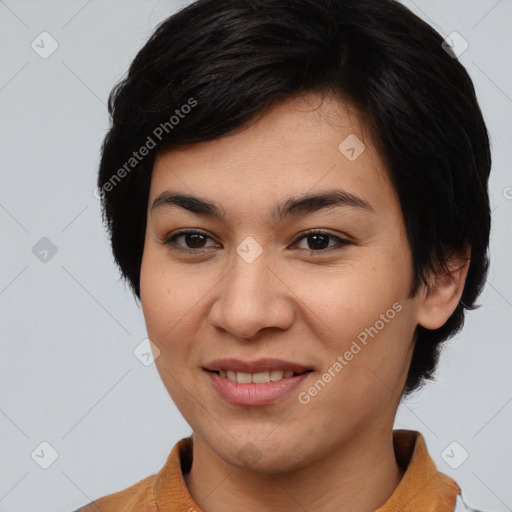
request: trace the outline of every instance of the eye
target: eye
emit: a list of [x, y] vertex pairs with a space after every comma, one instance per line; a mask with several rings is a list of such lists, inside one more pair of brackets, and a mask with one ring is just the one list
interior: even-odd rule
[[[204, 246], [205, 242], [209, 239], [212, 240], [211, 237], [202, 231], [196, 230], [181, 230], [166, 238], [162, 243], [171, 247], [173, 250], [189, 252], [189, 253], [198, 252], [202, 249], [213, 246]], [[185, 246], [176, 242], [177, 240], [183, 238]]]
[[[353, 242], [334, 235], [328, 232], [320, 230], [309, 230], [301, 235], [294, 243], [294, 245], [301, 241], [305, 240], [307, 245], [311, 247], [301, 249], [311, 254], [325, 253], [327, 251], [340, 249], [347, 245], [349, 245]], [[334, 243], [334, 249], [329, 244], [329, 239], [334, 240], [338, 242], [338, 248]]]

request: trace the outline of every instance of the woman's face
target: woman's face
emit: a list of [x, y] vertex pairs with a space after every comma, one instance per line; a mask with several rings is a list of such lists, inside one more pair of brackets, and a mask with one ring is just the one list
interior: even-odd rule
[[[412, 353], [414, 333], [422, 303], [408, 297], [412, 279], [412, 261], [399, 203], [378, 153], [364, 134], [356, 112], [336, 98], [311, 95], [284, 102], [267, 113], [259, 121], [235, 135], [160, 153], [155, 161], [148, 204], [147, 225], [140, 280], [141, 300], [149, 337], [160, 351], [155, 363], [168, 392], [200, 441], [227, 463], [241, 467], [252, 465], [262, 471], [282, 471], [302, 467], [361, 435], [362, 439], [392, 427]], [[155, 199], [165, 193], [188, 195], [215, 206], [210, 208], [188, 199], [161, 200], [153, 207]], [[314, 200], [291, 205], [303, 196], [331, 194], [337, 191], [338, 201]]]

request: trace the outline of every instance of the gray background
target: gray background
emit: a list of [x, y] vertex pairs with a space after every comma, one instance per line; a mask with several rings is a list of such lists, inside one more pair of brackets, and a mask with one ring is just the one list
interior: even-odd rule
[[[99, 201], [93, 196], [100, 146], [109, 124], [105, 102], [109, 92], [158, 23], [184, 4], [171, 1], [0, 1], [0, 131], [0, 227], [2, 238], [0, 273], [1, 350], [0, 355], [0, 511], [70, 511], [100, 496], [120, 490], [159, 470], [175, 442], [191, 432], [165, 391], [154, 365], [144, 366], [132, 353], [146, 336], [142, 312], [118, 277], [100, 217]], [[494, 163], [490, 186], [494, 222], [491, 243], [492, 265], [479, 310], [468, 314], [464, 331], [448, 343], [435, 382], [400, 406], [395, 427], [420, 430], [439, 469], [457, 480], [469, 504], [491, 511], [512, 510], [512, 388], [510, 328], [512, 301], [511, 245], [512, 193], [510, 122], [512, 111], [512, 2], [508, 0], [410, 0], [403, 2], [445, 36], [457, 30], [470, 46], [460, 57], [473, 79], [492, 139]], [[40, 33], [46, 30], [58, 44], [57, 50], [45, 60], [30, 46], [33, 40], [42, 47]], [[442, 451], [454, 441], [458, 442], [449, 461], [460, 460], [464, 449], [470, 456], [455, 470], [446, 461]], [[47, 470], [39, 466], [51, 461], [51, 450], [40, 444], [47, 441], [59, 455]], [[48, 238], [58, 252], [39, 252], [49, 248]], [[51, 50], [51, 40], [45, 39], [45, 51]]]

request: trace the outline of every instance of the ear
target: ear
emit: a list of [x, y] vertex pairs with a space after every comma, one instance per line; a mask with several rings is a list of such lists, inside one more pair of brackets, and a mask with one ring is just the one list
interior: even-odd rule
[[452, 256], [448, 259], [447, 264], [448, 270], [439, 268], [430, 278], [429, 287], [423, 285], [420, 295], [419, 306], [417, 312], [417, 323], [430, 331], [442, 327], [455, 310], [460, 301], [464, 287], [470, 262], [470, 249], [468, 246], [463, 252]]

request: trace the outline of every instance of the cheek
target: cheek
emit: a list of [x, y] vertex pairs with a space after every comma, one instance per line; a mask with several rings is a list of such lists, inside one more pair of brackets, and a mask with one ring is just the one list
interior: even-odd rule
[[208, 293], [218, 280], [210, 273], [185, 271], [175, 264], [171, 264], [164, 251], [148, 248], [144, 253], [141, 269], [140, 285], [141, 293], [141, 302], [148, 336], [161, 352], [155, 362], [157, 369], [166, 388], [180, 410], [187, 412], [192, 405], [189, 393], [185, 390], [194, 385], [197, 374], [189, 372], [197, 356], [198, 331], [207, 318], [207, 307]]
[[191, 276], [170, 265], [168, 260], [158, 251], [147, 248], [144, 252], [141, 268], [140, 284], [141, 296], [141, 302], [148, 333], [152, 335], [162, 343], [167, 344], [172, 340], [174, 334], [185, 326], [187, 315], [194, 315], [194, 306], [197, 306], [206, 289], [201, 293], [202, 287], [198, 277]]
[[[394, 410], [394, 404], [401, 394], [409, 363], [409, 344], [406, 334], [408, 330], [406, 316], [399, 318], [401, 313], [407, 314], [403, 310], [376, 334], [365, 326], [371, 324], [363, 319], [338, 320], [339, 342], [325, 346], [323, 366], [316, 379], [302, 394], [300, 403], [307, 415], [318, 419], [321, 426], [314, 429], [322, 428], [327, 438], [330, 433], [344, 429], [355, 432], [363, 425], [368, 425]], [[362, 332], [365, 337], [365, 344], [356, 335]], [[375, 327], [375, 319], [370, 326]]]
[[188, 279], [181, 277], [179, 273], [171, 272], [168, 264], [158, 251], [146, 247], [143, 256], [140, 280], [141, 302], [148, 336], [151, 341], [156, 344], [160, 351], [159, 356], [155, 359], [155, 364], [164, 385], [172, 399], [183, 412], [188, 410], [190, 398], [183, 388], [183, 384], [187, 377], [185, 360], [189, 351], [188, 346], [193, 338], [184, 333], [187, 315], [191, 308], [187, 295], [182, 292], [190, 288]]
[[[317, 387], [324, 398], [312, 401], [331, 403], [333, 408], [340, 404], [353, 415], [352, 405], [360, 412], [368, 405], [370, 411], [372, 407], [380, 408], [383, 400], [393, 398], [393, 391], [400, 392], [401, 383], [407, 370], [414, 329], [413, 306], [407, 298], [409, 281], [406, 273], [388, 265], [383, 257], [379, 263], [351, 266], [330, 275], [318, 273], [313, 279], [309, 276], [298, 280], [293, 289], [303, 299], [305, 306], [303, 310], [304, 318], [309, 318], [310, 328], [316, 331], [315, 337], [323, 352], [322, 370], [326, 372], [331, 368], [331, 373], [325, 377], [328, 382], [325, 386], [320, 382]], [[337, 371], [333, 367], [342, 357], [342, 369]]]
[[[321, 269], [314, 273], [302, 273], [294, 276], [290, 275], [290, 287], [299, 300], [295, 303], [302, 307], [304, 318], [308, 318], [318, 326], [318, 338], [326, 340], [330, 344], [335, 343], [340, 350], [353, 339], [370, 327], [398, 301], [402, 302], [405, 297], [404, 292], [406, 288], [399, 275], [391, 275], [381, 258], [381, 262], [355, 262], [331, 269]], [[395, 311], [391, 311], [389, 316], [395, 316]]]

